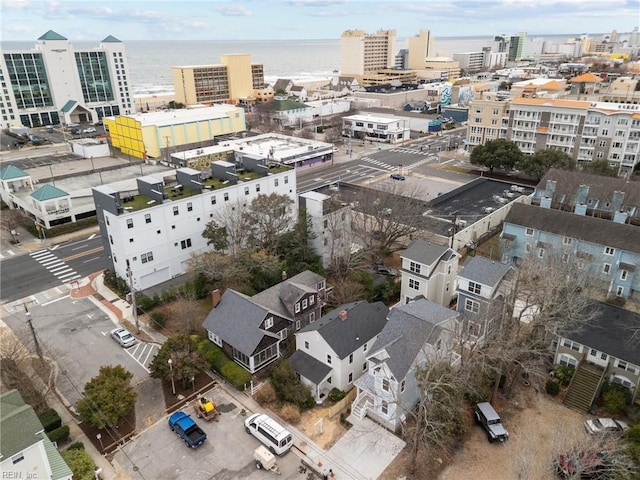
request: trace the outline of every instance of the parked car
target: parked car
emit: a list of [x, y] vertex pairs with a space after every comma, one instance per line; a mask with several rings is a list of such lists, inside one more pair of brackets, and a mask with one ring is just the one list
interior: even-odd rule
[[610, 433], [621, 432], [629, 428], [628, 424], [622, 421], [618, 420], [614, 420], [610, 418], [599, 418], [595, 419], [584, 421], [585, 430], [590, 434], [597, 434]]
[[377, 273], [382, 275], [393, 276], [393, 277], [397, 276], [397, 270], [390, 267], [388, 267], [384, 265], [377, 265]]
[[606, 474], [610, 467], [610, 461], [606, 451], [598, 452], [579, 452], [563, 454], [558, 455], [553, 461], [556, 472], [561, 478], [570, 479], [599, 479], [610, 478]]
[[501, 423], [501, 419], [493, 407], [489, 402], [482, 402], [475, 405], [474, 413], [475, 421], [483, 427], [487, 433], [487, 435], [489, 442], [493, 442], [496, 440], [503, 442], [508, 439], [509, 435], [508, 433]]
[[405, 176], [400, 174], [394, 173], [395, 174], [391, 174], [390, 177], [391, 179], [396, 180], [404, 181], [405, 180]]
[[111, 337], [119, 344], [125, 348], [129, 348], [137, 343], [136, 339], [127, 329], [120, 327], [113, 329], [110, 333]]
[[82, 133], [95, 133], [96, 131], [97, 130], [93, 127], [88, 127], [84, 129], [83, 128]]
[[189, 415], [182, 411], [177, 411], [170, 416], [168, 420], [168, 424], [171, 430], [177, 434], [185, 443], [190, 448], [196, 448], [202, 444], [206, 440], [207, 436], [206, 434]]

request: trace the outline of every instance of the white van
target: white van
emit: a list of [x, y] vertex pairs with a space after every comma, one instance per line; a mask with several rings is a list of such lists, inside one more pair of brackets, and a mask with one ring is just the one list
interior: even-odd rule
[[274, 454], [281, 455], [287, 452], [292, 446], [292, 437], [291, 433], [265, 414], [255, 413], [245, 420], [245, 428], [248, 434], [252, 434], [257, 438]]

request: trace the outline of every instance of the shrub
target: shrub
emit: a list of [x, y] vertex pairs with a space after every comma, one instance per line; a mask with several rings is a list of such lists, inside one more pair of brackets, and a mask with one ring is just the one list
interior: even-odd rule
[[563, 385], [569, 385], [575, 371], [575, 368], [572, 366], [559, 365], [554, 368], [554, 374], [556, 379]]
[[239, 390], [243, 390], [247, 384], [249, 384], [252, 378], [251, 374], [234, 362], [230, 360], [226, 360], [228, 361], [221, 367], [220, 372], [222, 376], [235, 386]]
[[59, 415], [55, 409], [51, 408], [42, 413], [38, 417], [45, 431], [46, 432], [50, 432], [58, 428], [62, 425], [61, 419]]
[[294, 425], [299, 423], [301, 419], [301, 415], [300, 410], [297, 406], [290, 404], [285, 404], [281, 409], [279, 413], [280, 417], [288, 423], [294, 424]]
[[291, 365], [286, 360], [278, 360], [275, 364], [271, 374], [271, 381], [278, 397], [281, 401], [296, 404], [300, 409], [305, 409], [313, 407], [315, 403], [310, 391], [306, 386], [301, 383]]
[[84, 450], [85, 448], [83, 442], [78, 441], [73, 443], [67, 447], [67, 450]]
[[160, 298], [156, 293], [152, 298], [142, 293], [138, 292], [136, 294], [136, 302], [138, 307], [145, 311], [149, 311], [151, 310], [160, 304]]
[[621, 391], [617, 389], [610, 389], [603, 394], [603, 401], [605, 410], [610, 414], [615, 414], [619, 412], [623, 409], [626, 404], [626, 395]]
[[110, 270], [104, 270], [104, 284], [113, 291], [121, 297], [125, 297], [130, 291], [129, 286], [125, 280], [117, 275], [116, 273]]
[[73, 480], [93, 480], [97, 478], [95, 474], [96, 466], [89, 454], [82, 449], [72, 449], [70, 448], [61, 452], [63, 458], [73, 473]]
[[338, 388], [334, 388], [329, 392], [328, 396], [329, 400], [333, 402], [337, 402], [343, 399], [346, 395], [347, 394], [343, 391], [338, 389]]
[[625, 436], [628, 441], [640, 445], [640, 423], [635, 423], [637, 424], [632, 425], [626, 432]]
[[166, 325], [167, 318], [164, 312], [160, 310], [155, 310], [150, 313], [151, 326], [156, 330], [161, 329]]
[[545, 388], [546, 391], [549, 395], [556, 396], [558, 395], [560, 391], [560, 387], [559, 383], [558, 383], [552, 379], [548, 379], [546, 383]]
[[67, 440], [69, 436], [69, 427], [66, 425], [64, 425], [51, 431], [46, 434], [52, 442], [57, 442], [61, 443]]
[[274, 403], [276, 400], [276, 395], [275, 391], [273, 387], [270, 383], [267, 383], [261, 387], [258, 391], [255, 396], [256, 401], [261, 405], [270, 404]]

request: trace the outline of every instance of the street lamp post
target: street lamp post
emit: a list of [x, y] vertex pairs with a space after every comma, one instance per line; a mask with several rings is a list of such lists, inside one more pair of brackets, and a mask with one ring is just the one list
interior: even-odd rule
[[176, 394], [175, 387], [173, 371], [172, 364], [173, 366], [173, 362], [171, 358], [169, 358], [168, 361], [169, 366], [170, 370], [171, 381], [172, 385], [172, 392], [174, 396]]

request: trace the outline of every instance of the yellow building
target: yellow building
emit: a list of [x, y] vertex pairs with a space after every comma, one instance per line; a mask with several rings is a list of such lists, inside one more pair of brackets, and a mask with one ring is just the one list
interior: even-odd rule
[[255, 101], [254, 90], [264, 88], [264, 69], [262, 64], [252, 64], [250, 54], [230, 54], [221, 55], [221, 64], [188, 66], [172, 66], [172, 73], [176, 102], [188, 105], [222, 103], [250, 103]]
[[443, 72], [447, 72], [449, 80], [454, 80], [460, 77], [460, 69], [459, 62], [452, 59], [448, 57], [428, 57], [423, 61], [424, 66], [422, 68], [429, 70], [435, 70]]
[[418, 35], [408, 38], [408, 55], [407, 68], [420, 70], [425, 68], [425, 63], [426, 59], [433, 56], [433, 39], [430, 30], [420, 30]]
[[395, 63], [396, 45], [396, 30], [379, 30], [374, 34], [367, 34], [361, 30], [348, 30], [342, 33], [341, 42], [341, 76], [353, 76], [359, 78], [366, 73], [382, 69], [393, 68]]
[[108, 132], [110, 143], [113, 147], [132, 157], [144, 159], [149, 158], [160, 158], [169, 151], [174, 151], [176, 147], [187, 145], [203, 146], [211, 144], [215, 137], [222, 135], [242, 132], [246, 130], [245, 117], [243, 108], [228, 105], [218, 105], [210, 107], [202, 107], [128, 115], [105, 118], [104, 122], [105, 128]]

